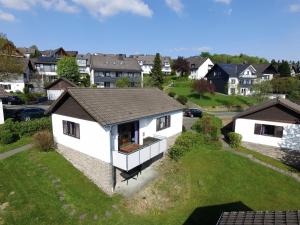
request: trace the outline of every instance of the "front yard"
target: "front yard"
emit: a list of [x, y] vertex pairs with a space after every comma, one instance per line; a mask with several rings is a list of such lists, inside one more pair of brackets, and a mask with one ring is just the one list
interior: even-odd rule
[[215, 150], [214, 146], [202, 145], [191, 150], [177, 163], [167, 160], [160, 167], [161, 177], [132, 199], [124, 199], [119, 196], [108, 197], [68, 162], [55, 152], [44, 153], [33, 150], [13, 156], [0, 162], [0, 224], [125, 224], [137, 225], [144, 224], [162, 225], [173, 224], [203, 224], [207, 225], [214, 224], [222, 211], [235, 210], [294, 210], [300, 208], [300, 194], [299, 183], [292, 179], [230, 152], [221, 150]]
[[15, 142], [10, 144], [0, 144], [0, 153], [3, 153], [14, 149], [17, 148], [21, 147], [27, 144], [30, 144], [32, 142], [32, 138], [30, 137], [22, 137], [22, 138]]
[[198, 94], [193, 91], [191, 87], [192, 83], [192, 81], [188, 80], [189, 81], [183, 80], [175, 80], [174, 83], [174, 87], [169, 88], [168, 91], [172, 91], [176, 93], [177, 95], [181, 95], [185, 96], [192, 102], [200, 106], [205, 107], [216, 107], [221, 106], [230, 107], [234, 106], [242, 108], [244, 107], [248, 107], [256, 103], [256, 101], [253, 97], [239, 96], [232, 96], [224, 95], [219, 93], [211, 94], [207, 93], [200, 97]]

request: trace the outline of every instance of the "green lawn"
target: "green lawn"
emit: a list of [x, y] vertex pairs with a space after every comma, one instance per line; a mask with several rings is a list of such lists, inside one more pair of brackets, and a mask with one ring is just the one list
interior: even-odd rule
[[203, 107], [207, 107], [224, 106], [229, 107], [227, 106], [232, 106], [247, 107], [252, 105], [256, 103], [256, 101], [253, 97], [239, 96], [232, 96], [224, 95], [219, 93], [211, 94], [207, 93], [200, 97], [198, 94], [193, 91], [191, 87], [192, 83], [192, 81], [180, 80], [174, 81], [174, 87], [168, 89], [168, 91], [172, 91], [176, 93], [178, 95], [183, 95], [187, 97], [190, 101]]
[[161, 177], [133, 199], [127, 200], [119, 196], [108, 197], [57, 153], [53, 152], [45, 153], [34, 151], [24, 152], [7, 159], [0, 161], [0, 204], [10, 203], [0, 214], [0, 224], [71, 224], [126, 224], [135, 225], [202, 224], [206, 225], [215, 224], [221, 211], [236, 210], [294, 210], [300, 208], [300, 192], [299, 183], [289, 177], [280, 174], [233, 153], [221, 150], [214, 150], [212, 146], [202, 145], [187, 153], [178, 163], [166, 161], [161, 167]]
[[0, 153], [1, 153], [12, 150], [19, 147], [23, 146], [32, 142], [32, 141], [31, 137], [24, 137], [22, 138], [16, 142], [9, 144], [6, 145], [0, 144]]

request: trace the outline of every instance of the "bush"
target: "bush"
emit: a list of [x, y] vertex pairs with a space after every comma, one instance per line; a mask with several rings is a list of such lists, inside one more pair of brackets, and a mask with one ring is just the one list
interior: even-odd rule
[[169, 96], [173, 98], [176, 96], [176, 93], [171, 91], [171, 92], [168, 93]]
[[0, 140], [1, 144], [10, 144], [16, 142], [18, 139], [19, 141], [19, 135], [8, 130], [3, 130], [2, 132], [1, 130], [0, 136]]
[[178, 100], [181, 104], [186, 105], [188, 101], [188, 98], [182, 95], [179, 95], [177, 98], [177, 102]]
[[170, 149], [169, 154], [170, 158], [171, 158], [177, 161], [180, 157], [182, 157], [185, 153], [189, 151], [194, 147], [203, 143], [203, 137], [200, 135], [196, 133], [190, 132], [186, 132], [184, 133], [176, 139], [175, 145]]
[[222, 122], [220, 119], [212, 115], [206, 114], [204, 114], [201, 119], [200, 117], [192, 127], [192, 129], [200, 133], [204, 136], [206, 140], [211, 141], [217, 141], [219, 138], [221, 134]]
[[3, 132], [8, 131], [12, 133], [14, 133], [21, 137], [24, 136], [29, 136], [34, 134], [39, 131], [44, 130], [51, 130], [51, 119], [48, 117], [43, 117], [45, 118], [37, 119], [29, 121], [15, 122], [11, 119], [6, 120], [4, 124], [0, 125], [0, 134]]
[[228, 135], [228, 137], [229, 145], [233, 148], [239, 148], [241, 145], [242, 140], [242, 136], [239, 134], [234, 132], [230, 132]]
[[40, 131], [33, 135], [33, 141], [36, 147], [42, 151], [48, 152], [48, 151], [52, 150], [54, 146], [53, 137], [50, 131], [46, 130], [42, 131]]

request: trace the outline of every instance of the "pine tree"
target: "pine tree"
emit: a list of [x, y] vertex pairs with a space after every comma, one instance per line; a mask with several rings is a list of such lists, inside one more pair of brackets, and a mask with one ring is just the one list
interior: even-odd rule
[[159, 53], [157, 53], [154, 60], [154, 65], [150, 74], [150, 76], [152, 80], [154, 86], [159, 88], [162, 89], [162, 86], [164, 81], [164, 77], [162, 71], [162, 67], [161, 58]]

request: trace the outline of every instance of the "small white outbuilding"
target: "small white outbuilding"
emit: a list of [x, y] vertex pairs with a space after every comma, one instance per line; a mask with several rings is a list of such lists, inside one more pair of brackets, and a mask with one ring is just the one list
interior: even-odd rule
[[0, 87], [0, 124], [3, 124], [4, 122], [4, 113], [3, 109], [2, 98], [4, 98], [8, 96], [8, 95], [2, 87]]

